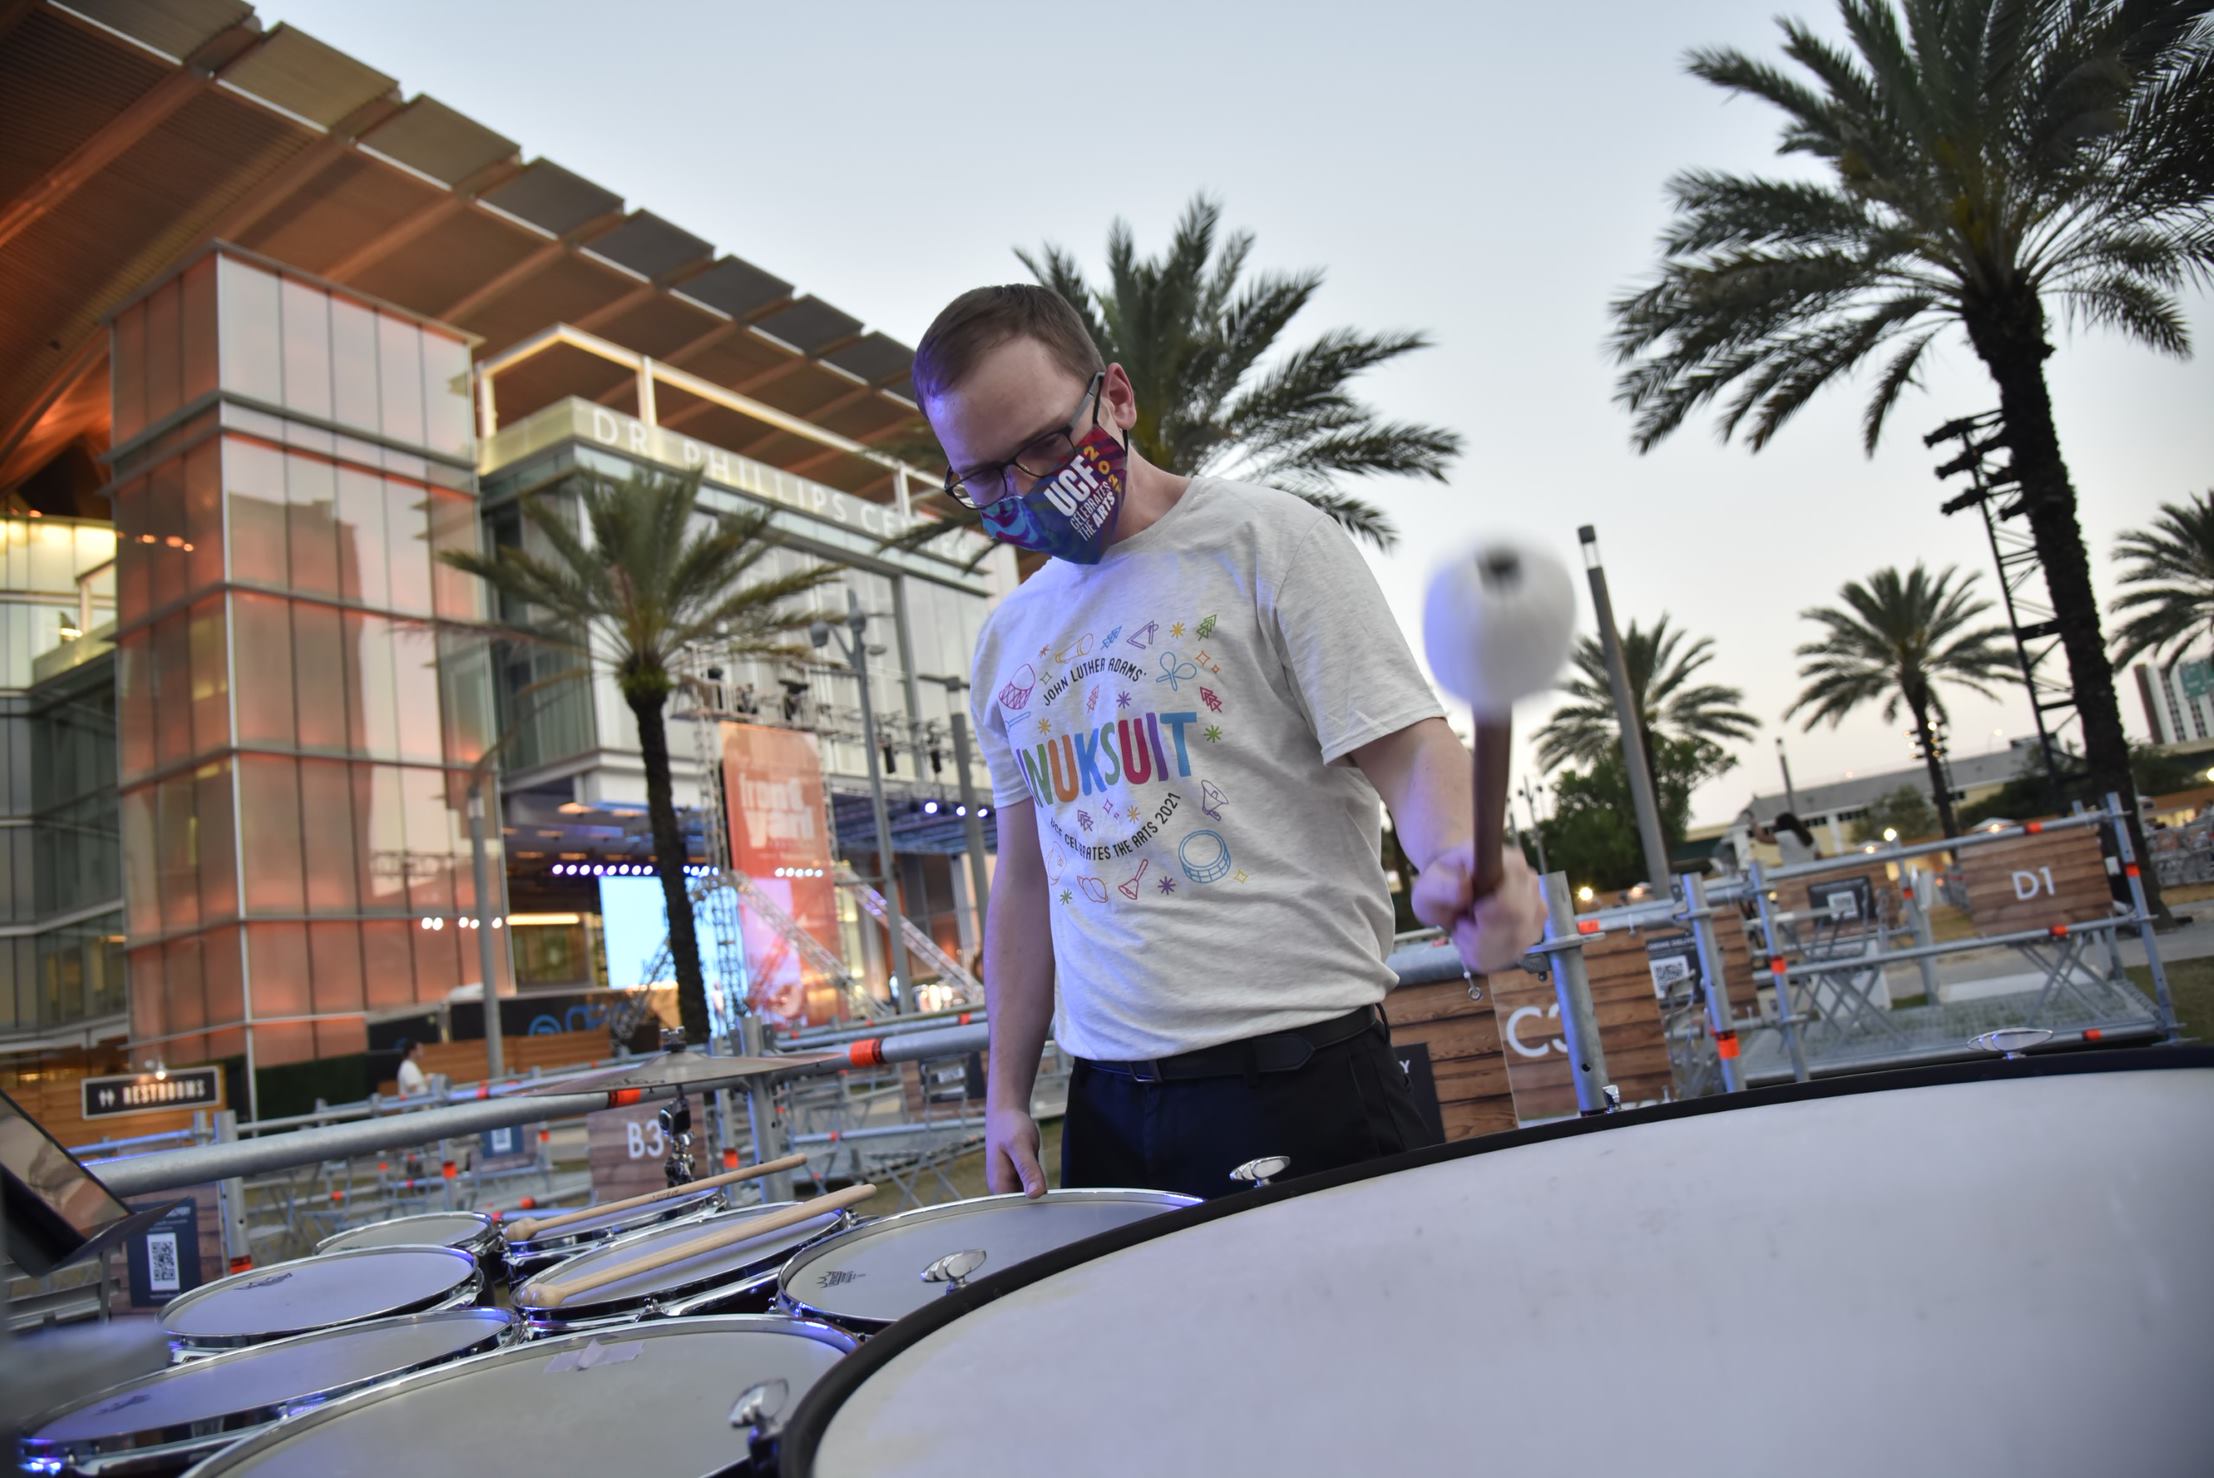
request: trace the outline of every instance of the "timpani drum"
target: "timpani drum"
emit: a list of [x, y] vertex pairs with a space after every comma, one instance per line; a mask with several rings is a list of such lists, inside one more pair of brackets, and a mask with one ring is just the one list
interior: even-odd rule
[[803, 1401], [784, 1437], [784, 1478], [971, 1474], [1034, 1462], [1062, 1478], [1173, 1473], [1756, 1473], [1808, 1478], [1937, 1473], [2034, 1478], [2214, 1474], [2214, 1258], [2214, 1052], [2165, 1048], [2011, 1061], [1834, 1080], [1535, 1128], [1294, 1181], [1109, 1234], [953, 1296], [869, 1342]]
[[1108, 1189], [1053, 1190], [1034, 1200], [1019, 1194], [989, 1196], [927, 1207], [862, 1223], [796, 1254], [778, 1276], [780, 1302], [790, 1312], [828, 1322], [859, 1335], [873, 1334], [967, 1282], [1076, 1242], [1198, 1203], [1192, 1198], [1159, 1191]]
[[94, 1475], [171, 1474], [281, 1418], [367, 1386], [508, 1344], [517, 1326], [511, 1315], [491, 1309], [467, 1308], [387, 1319], [265, 1343], [173, 1366], [95, 1393], [37, 1418], [26, 1426], [21, 1455], [29, 1471]]
[[500, 1265], [502, 1248], [499, 1229], [490, 1216], [478, 1212], [454, 1210], [410, 1215], [348, 1228], [318, 1242], [314, 1249], [316, 1255], [361, 1248], [424, 1245], [451, 1247], [470, 1253], [488, 1273]]
[[767, 1418], [788, 1410], [853, 1347], [847, 1335], [818, 1324], [760, 1314], [654, 1322], [612, 1332], [588, 1332], [525, 1343], [375, 1387], [280, 1424], [215, 1456], [194, 1476], [312, 1474], [317, 1478], [388, 1478], [394, 1471], [526, 1475], [530, 1478], [600, 1478], [613, 1473], [664, 1478], [751, 1471], [757, 1429], [734, 1417], [734, 1408], [753, 1403]]
[[404, 1314], [433, 1312], [477, 1303], [486, 1285], [476, 1260], [466, 1252], [444, 1247], [397, 1246], [326, 1253], [235, 1274], [188, 1291], [164, 1306], [160, 1318], [176, 1356], [187, 1359], [306, 1333]]
[[644, 1206], [600, 1212], [527, 1239], [504, 1240], [503, 1254], [510, 1283], [518, 1284], [556, 1263], [603, 1243], [669, 1222], [702, 1220], [725, 1208], [724, 1190], [719, 1186], [683, 1192]]
[[514, 1290], [515, 1309], [524, 1320], [527, 1338], [633, 1323], [639, 1320], [728, 1313], [766, 1313], [774, 1302], [778, 1271], [793, 1253], [853, 1223], [849, 1213], [836, 1211], [609, 1284], [555, 1310], [537, 1301], [537, 1290], [555, 1282], [588, 1276], [625, 1260], [678, 1247], [693, 1239], [792, 1207], [794, 1202], [747, 1206], [709, 1217], [653, 1228], [605, 1243], [549, 1268]]

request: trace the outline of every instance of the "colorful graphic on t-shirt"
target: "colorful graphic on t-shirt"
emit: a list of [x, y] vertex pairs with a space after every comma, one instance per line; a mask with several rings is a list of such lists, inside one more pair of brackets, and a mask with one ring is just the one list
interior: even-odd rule
[[1156, 902], [1180, 896], [1182, 884], [1202, 888], [1231, 876], [1232, 844], [1220, 829], [1227, 798], [1218, 786], [1195, 773], [1196, 745], [1224, 743], [1224, 727], [1212, 719], [1226, 711], [1235, 675], [1226, 680], [1218, 652], [1154, 643], [1193, 630], [1212, 637], [1218, 620], [1211, 614], [1195, 619], [1147, 619], [1117, 623], [1102, 634], [1071, 631], [1046, 644], [1040, 658], [1053, 668], [1021, 662], [997, 690], [1010, 744], [1039, 814], [1059, 900], [1069, 905]]

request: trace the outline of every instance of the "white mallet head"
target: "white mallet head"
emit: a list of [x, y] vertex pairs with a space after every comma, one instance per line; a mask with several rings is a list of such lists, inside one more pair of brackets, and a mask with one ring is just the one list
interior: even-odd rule
[[1515, 701], [1549, 690], [1568, 657], [1575, 631], [1576, 597], [1568, 566], [1544, 548], [1516, 538], [1492, 536], [1444, 563], [1433, 573], [1424, 604], [1425, 651], [1432, 671], [1447, 692], [1469, 704], [1478, 719], [1509, 715]]

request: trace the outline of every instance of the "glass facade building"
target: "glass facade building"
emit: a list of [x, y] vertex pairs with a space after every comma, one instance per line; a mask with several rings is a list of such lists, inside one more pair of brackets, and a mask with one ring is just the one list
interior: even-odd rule
[[124, 1007], [120, 860], [116, 830], [114, 665], [105, 639], [114, 611], [115, 535], [111, 526], [86, 519], [0, 517], [0, 714], [0, 1035], [38, 1038], [121, 1018]]
[[112, 348], [118, 765], [133, 1043], [178, 1063], [241, 1055], [260, 1066], [363, 1050], [366, 1013], [442, 998], [479, 974], [462, 930], [420, 925], [476, 912], [464, 811], [470, 772], [491, 743], [491, 695], [484, 668], [450, 624], [482, 615], [478, 583], [437, 563], [438, 551], [478, 547], [469, 345], [460, 334], [258, 259], [221, 248], [202, 256], [115, 315]]

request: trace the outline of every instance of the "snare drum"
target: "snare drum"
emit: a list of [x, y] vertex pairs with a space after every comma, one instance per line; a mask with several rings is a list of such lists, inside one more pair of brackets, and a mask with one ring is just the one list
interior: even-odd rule
[[188, 1359], [229, 1349], [401, 1314], [434, 1312], [477, 1303], [484, 1291], [484, 1280], [475, 1259], [465, 1252], [445, 1247], [403, 1246], [326, 1253], [232, 1275], [184, 1293], [163, 1307], [161, 1321], [177, 1357]]
[[677, 1194], [643, 1207], [597, 1213], [526, 1240], [504, 1240], [503, 1256], [510, 1283], [518, 1284], [553, 1264], [607, 1241], [673, 1221], [698, 1221], [716, 1213], [726, 1205], [722, 1187], [711, 1187]]
[[1764, 1473], [1806, 1478], [1938, 1473], [2040, 1478], [2214, 1473], [2213, 1375], [2214, 1051], [2163, 1047], [1843, 1078], [1528, 1129], [1281, 1184], [1041, 1258], [989, 1288], [951, 1297], [868, 1343], [803, 1402], [785, 1436], [783, 1478], [969, 1476], [1004, 1469], [1029, 1436], [1010, 1415], [1075, 1411], [1034, 1461], [1061, 1478], [1124, 1478], [1131, 1473]]
[[840, 1210], [608, 1285], [554, 1310], [536, 1302], [536, 1290], [555, 1281], [588, 1275], [625, 1258], [671, 1248], [731, 1225], [789, 1208], [793, 1202], [747, 1207], [634, 1234], [601, 1245], [558, 1264], [514, 1289], [515, 1308], [525, 1321], [527, 1339], [643, 1320], [711, 1314], [768, 1312], [774, 1301], [778, 1271], [794, 1252], [853, 1223], [850, 1215]]
[[783, 1269], [777, 1283], [782, 1304], [791, 1312], [824, 1320], [861, 1336], [875, 1333], [905, 1314], [930, 1304], [953, 1287], [1089, 1237], [1198, 1203], [1193, 1198], [1157, 1191], [1109, 1189], [1053, 1190], [1034, 1200], [1019, 1194], [990, 1196], [927, 1207], [864, 1223], [797, 1253]]
[[177, 1473], [208, 1454], [290, 1414], [363, 1387], [504, 1345], [516, 1329], [513, 1317], [501, 1311], [469, 1308], [381, 1320], [275, 1341], [177, 1365], [99, 1392], [36, 1418], [26, 1426], [21, 1457], [32, 1471], [100, 1474]]
[[526, 1343], [375, 1387], [278, 1425], [219, 1454], [195, 1471], [195, 1478], [240, 1474], [370, 1475], [400, 1470], [590, 1478], [616, 1473], [652, 1474], [659, 1478], [747, 1471], [753, 1446], [748, 1429], [731, 1418], [741, 1396], [758, 1390], [765, 1416], [785, 1413], [853, 1347], [847, 1335], [818, 1324], [769, 1316], [740, 1315], [655, 1322], [613, 1332], [588, 1332]]
[[350, 1228], [323, 1239], [313, 1248], [316, 1255], [361, 1248], [413, 1245], [445, 1246], [471, 1253], [488, 1275], [500, 1266], [501, 1239], [498, 1227], [487, 1214], [468, 1211], [441, 1211], [389, 1219]]

